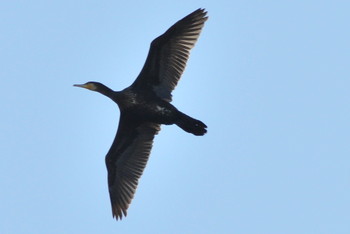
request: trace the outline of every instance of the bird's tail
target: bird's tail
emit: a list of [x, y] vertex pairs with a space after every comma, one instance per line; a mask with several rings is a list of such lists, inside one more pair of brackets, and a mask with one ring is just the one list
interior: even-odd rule
[[204, 123], [191, 117], [186, 115], [186, 114], [180, 112], [180, 116], [178, 120], [174, 123], [185, 131], [193, 134], [197, 136], [201, 136], [203, 135], [208, 131], [206, 130], [207, 126]]

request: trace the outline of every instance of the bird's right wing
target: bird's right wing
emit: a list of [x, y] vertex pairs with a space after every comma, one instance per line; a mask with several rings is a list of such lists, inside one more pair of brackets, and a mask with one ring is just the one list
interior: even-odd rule
[[160, 129], [160, 125], [151, 123], [136, 123], [128, 116], [122, 112], [117, 133], [113, 143], [106, 157], [106, 164], [108, 172], [108, 183], [113, 217], [122, 219], [123, 215], [126, 216], [129, 205], [134, 196], [138, 183], [138, 181], [142, 174], [149, 157], [154, 137]]

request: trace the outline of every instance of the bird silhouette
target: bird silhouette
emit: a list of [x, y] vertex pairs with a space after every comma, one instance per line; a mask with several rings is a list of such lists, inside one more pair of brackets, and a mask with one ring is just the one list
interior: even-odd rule
[[127, 215], [127, 210], [134, 196], [140, 178], [143, 172], [149, 157], [155, 135], [159, 132], [161, 124], [169, 125], [175, 124], [187, 132], [200, 136], [205, 134], [207, 126], [202, 122], [183, 113], [171, 104], [172, 97], [171, 93], [177, 84], [185, 68], [191, 48], [194, 46], [207, 19], [207, 12], [203, 9], [198, 9], [177, 22], [163, 34], [152, 41], [146, 61], [140, 73], [132, 85], [121, 91], [114, 91], [99, 82], [88, 82], [84, 84], [74, 86], [96, 91], [112, 99], [119, 107], [121, 113], [117, 133], [111, 147], [106, 156], [105, 160], [108, 173], [108, 183], [113, 216], [118, 220]]

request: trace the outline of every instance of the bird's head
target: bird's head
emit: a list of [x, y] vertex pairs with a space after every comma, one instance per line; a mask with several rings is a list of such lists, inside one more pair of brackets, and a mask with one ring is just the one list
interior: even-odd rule
[[72, 86], [84, 88], [88, 89], [92, 91], [97, 91], [102, 84], [97, 82], [88, 82], [84, 84], [75, 84]]
[[106, 96], [111, 97], [114, 95], [114, 91], [109, 88], [106, 86], [98, 82], [88, 82], [84, 84], [75, 84], [72, 86], [78, 87], [85, 88], [89, 90], [98, 92]]

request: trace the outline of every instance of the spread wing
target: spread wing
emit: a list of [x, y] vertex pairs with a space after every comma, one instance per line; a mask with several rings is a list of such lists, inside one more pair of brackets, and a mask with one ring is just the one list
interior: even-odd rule
[[152, 90], [159, 97], [170, 102], [172, 98], [171, 92], [177, 84], [185, 68], [190, 52], [198, 38], [206, 20], [208, 18], [204, 9], [198, 9], [176, 23], [171, 27], [162, 35], [152, 41], [148, 55], [144, 66], [136, 80], [132, 85], [133, 88], [140, 90]]
[[122, 112], [120, 118], [118, 130], [114, 141], [106, 157], [106, 164], [108, 172], [108, 183], [113, 216], [118, 220], [127, 215], [127, 210], [134, 196], [138, 183], [138, 181], [142, 174], [149, 157], [154, 137], [160, 129], [160, 125], [151, 123], [137, 123], [132, 121], [131, 118]]

